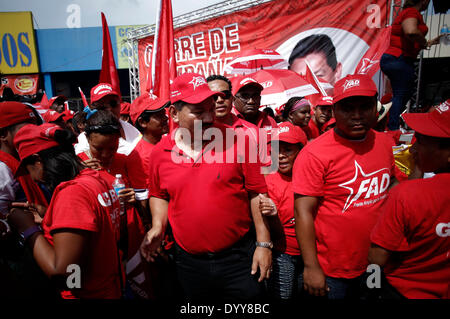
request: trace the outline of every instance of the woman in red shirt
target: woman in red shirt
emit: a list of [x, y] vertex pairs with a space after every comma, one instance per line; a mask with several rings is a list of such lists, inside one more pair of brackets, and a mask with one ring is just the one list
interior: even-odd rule
[[303, 97], [292, 97], [287, 101], [285, 106], [283, 110], [283, 118], [287, 121], [299, 127], [304, 131], [307, 136], [308, 140], [313, 138], [311, 131], [308, 125], [311, 119], [311, 106], [310, 101]]
[[114, 191], [96, 171], [84, 167], [75, 154], [72, 144], [76, 139], [72, 133], [53, 124], [48, 123], [38, 126], [31, 124], [22, 127], [15, 136], [14, 143], [22, 160], [16, 175], [23, 174], [26, 169], [34, 181], [44, 183], [53, 193], [52, 199], [42, 222], [42, 228], [35, 223], [34, 216], [29, 209], [13, 207], [8, 217], [9, 222], [21, 233], [25, 243], [30, 246], [35, 260], [44, 273], [51, 278], [61, 291], [62, 298], [74, 298], [119, 299], [122, 294], [122, 283], [121, 279], [122, 267], [117, 248], [113, 215], [118, 212], [119, 202], [117, 196], [112, 195]]
[[399, 118], [406, 104], [412, 95], [415, 77], [414, 62], [421, 49], [427, 49], [432, 45], [438, 44], [440, 37], [428, 41], [425, 37], [428, 31], [427, 27], [420, 12], [426, 10], [430, 1], [428, 0], [406, 0], [402, 10], [395, 19], [392, 26], [390, 45], [381, 58], [380, 63], [380, 67], [384, 74], [389, 78], [392, 88], [393, 96], [388, 125], [388, 130], [398, 130], [400, 125]]
[[295, 160], [301, 149], [307, 142], [305, 133], [298, 127], [289, 122], [279, 123], [278, 133], [273, 136], [272, 143], [279, 143], [278, 170], [277, 172], [265, 176], [268, 192], [270, 199], [260, 196], [260, 209], [263, 214], [270, 216], [271, 237], [274, 245], [273, 250], [273, 270], [268, 284], [270, 296], [278, 300], [288, 300], [298, 295], [302, 288], [302, 279], [303, 263], [296, 237], [295, 230], [294, 205], [294, 194], [292, 188], [292, 170]]

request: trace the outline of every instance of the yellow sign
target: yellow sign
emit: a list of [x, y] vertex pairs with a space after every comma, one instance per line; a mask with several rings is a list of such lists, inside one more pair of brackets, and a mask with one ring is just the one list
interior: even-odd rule
[[0, 72], [3, 74], [14, 74], [37, 73], [39, 72], [36, 50], [34, 32], [31, 12], [0, 12]]
[[127, 43], [127, 31], [131, 29], [135, 29], [146, 26], [144, 25], [127, 25], [125, 26], [116, 26], [116, 35], [117, 55], [118, 59], [117, 60], [117, 64], [119, 69], [127, 69], [129, 66], [128, 57], [131, 56], [131, 51]]

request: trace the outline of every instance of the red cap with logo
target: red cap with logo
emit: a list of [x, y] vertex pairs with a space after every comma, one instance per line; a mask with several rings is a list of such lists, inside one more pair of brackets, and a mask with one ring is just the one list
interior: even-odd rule
[[91, 90], [90, 95], [91, 99], [91, 103], [93, 103], [108, 95], [114, 95], [119, 97], [119, 94], [115, 91], [113, 89], [110, 83], [99, 83], [98, 85], [94, 86]]
[[144, 93], [136, 99], [133, 102], [130, 107], [130, 117], [133, 123], [135, 124], [140, 115], [145, 111], [156, 111], [162, 109], [170, 101], [161, 99], [154, 95], [148, 93]]
[[415, 131], [421, 134], [434, 137], [450, 138], [450, 99], [435, 107], [435, 110], [429, 113], [407, 113], [402, 115], [403, 118], [408, 126], [409, 126]]
[[217, 95], [224, 96], [224, 94], [220, 92], [215, 92], [210, 90], [206, 80], [202, 75], [195, 73], [185, 73], [175, 78], [173, 82], [170, 87], [171, 95], [170, 99], [172, 104], [178, 101], [182, 101], [191, 104], [197, 104], [212, 96]]
[[50, 110], [48, 111], [42, 115], [43, 118], [45, 122], [49, 123], [52, 122], [59, 120], [60, 118], [62, 119], [64, 115], [64, 113], [60, 113], [56, 111], [52, 110]]
[[305, 132], [300, 127], [295, 125], [290, 122], [286, 121], [278, 124], [278, 128], [274, 128], [275, 132], [272, 136], [271, 140], [273, 141], [276, 140], [288, 143], [293, 144], [301, 143], [303, 145], [307, 145], [307, 137]]
[[15, 176], [19, 176], [27, 173], [21, 167], [24, 159], [43, 150], [51, 148], [59, 145], [57, 141], [54, 138], [55, 132], [58, 130], [62, 130], [62, 128], [54, 124], [49, 123], [45, 123], [39, 126], [32, 124], [26, 125], [21, 128], [16, 134], [14, 138], [14, 144], [17, 150], [20, 157], [21, 161], [20, 165], [16, 172]]
[[314, 107], [319, 106], [332, 106], [333, 104], [333, 97], [331, 96], [321, 96], [316, 102]]
[[367, 75], [359, 74], [355, 74], [353, 75], [348, 75], [335, 83], [334, 90], [333, 103], [337, 103], [339, 101], [348, 97], [355, 96], [375, 96], [378, 90], [376, 86], [371, 77]]
[[265, 88], [257, 81], [251, 77], [247, 76], [239, 76], [231, 79], [232, 83], [232, 94], [235, 95], [241, 89], [245, 86], [250, 85], [252, 85], [256, 86], [262, 90]]
[[0, 128], [4, 128], [13, 125], [25, 122], [27, 122], [31, 119], [36, 119], [35, 115], [30, 107], [25, 104], [19, 102], [11, 101], [4, 102], [0, 102]]

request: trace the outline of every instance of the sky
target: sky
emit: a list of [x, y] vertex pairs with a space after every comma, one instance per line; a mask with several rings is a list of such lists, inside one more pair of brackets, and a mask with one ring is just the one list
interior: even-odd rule
[[[156, 12], [159, 0], [0, 0], [0, 12], [19, 11], [32, 11], [35, 29], [66, 28], [69, 26], [90, 27], [96, 27], [101, 26], [101, 21], [100, 12], [104, 12], [106, 16], [109, 26], [124, 25], [130, 25], [153, 24], [156, 22]], [[180, 15], [200, 9], [223, 1], [225, 0], [172, 0], [173, 14], [174, 18]]]

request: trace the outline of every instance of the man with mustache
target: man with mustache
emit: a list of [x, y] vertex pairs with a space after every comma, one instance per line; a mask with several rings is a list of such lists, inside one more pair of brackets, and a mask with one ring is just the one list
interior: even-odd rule
[[[264, 287], [262, 281], [269, 277], [271, 265], [271, 251], [272, 245], [267, 224], [259, 211], [259, 194], [267, 194], [267, 187], [263, 176], [260, 172], [261, 162], [252, 163], [247, 158], [248, 153], [242, 153], [233, 137], [232, 144], [224, 140], [228, 128], [219, 123], [215, 123], [215, 112], [214, 95], [224, 97], [224, 93], [211, 91], [204, 77], [194, 73], [186, 73], [177, 77], [171, 85], [171, 104], [169, 110], [170, 115], [178, 127], [169, 135], [162, 138], [152, 151], [149, 172], [150, 205], [152, 214], [152, 227], [147, 234], [141, 247], [142, 254], [148, 261], [153, 261], [161, 247], [168, 221], [172, 230], [175, 241], [175, 259], [178, 277], [187, 299], [196, 301], [243, 300], [255, 300], [262, 296]], [[248, 147], [256, 147], [253, 139], [247, 137]], [[206, 136], [214, 131], [210, 139]], [[233, 152], [230, 160], [228, 152]]]
[[293, 177], [293, 188], [295, 199], [296, 233], [304, 263], [303, 280], [304, 288], [309, 294], [317, 296], [326, 296], [330, 299], [357, 298], [359, 293], [358, 289], [368, 265], [367, 256], [370, 244], [370, 233], [378, 218], [381, 206], [387, 197], [388, 190], [393, 180], [394, 160], [389, 136], [372, 130], [377, 118], [377, 87], [370, 77], [363, 75], [349, 75], [337, 82], [334, 89], [333, 110], [337, 126], [323, 134], [310, 143], [301, 151], [294, 164]]

